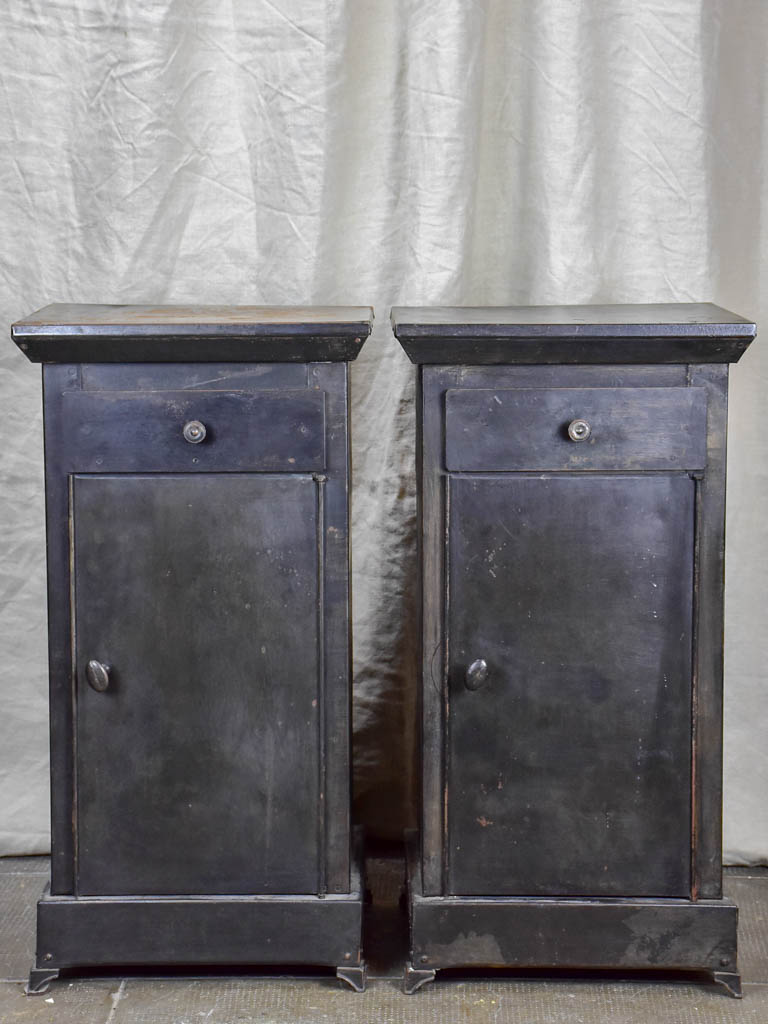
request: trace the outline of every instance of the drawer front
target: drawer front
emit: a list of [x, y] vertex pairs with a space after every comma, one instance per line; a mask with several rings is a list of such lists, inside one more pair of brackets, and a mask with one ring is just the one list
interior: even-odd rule
[[449, 471], [462, 472], [630, 470], [702, 470], [706, 463], [706, 394], [703, 388], [674, 387], [666, 388], [589, 388], [451, 389], [446, 392], [446, 466]]
[[159, 392], [144, 394], [109, 392], [75, 392], [63, 394], [61, 429], [66, 437], [66, 472], [203, 472], [250, 471], [299, 473], [322, 471], [325, 467], [325, 419], [323, 391], [302, 389], [294, 391], [237, 393]]

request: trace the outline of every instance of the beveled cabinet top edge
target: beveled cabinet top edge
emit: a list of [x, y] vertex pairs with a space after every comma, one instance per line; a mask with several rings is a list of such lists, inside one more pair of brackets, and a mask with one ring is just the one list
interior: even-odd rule
[[755, 325], [743, 317], [710, 303], [658, 303], [654, 304], [610, 304], [470, 307], [466, 306], [395, 307], [390, 311], [394, 332], [408, 335], [411, 331], [428, 331], [436, 335], [446, 327], [469, 334], [475, 334], [477, 328], [492, 328], [507, 336], [521, 336], [533, 327], [550, 336], [573, 336], [575, 332], [587, 334], [597, 331], [607, 333], [605, 328], [618, 328], [620, 334], [651, 333], [648, 328], [663, 328], [666, 333], [697, 334], [714, 325], [731, 333], [755, 335]]
[[735, 362], [756, 335], [755, 323], [711, 303], [642, 304], [481, 307], [394, 307], [391, 312], [392, 330], [413, 362], [431, 364], [550, 363]]
[[32, 362], [85, 362], [264, 361], [347, 361], [355, 359], [372, 329], [374, 314], [370, 306], [277, 306], [181, 305], [117, 305], [56, 303], [46, 306], [11, 325], [11, 338]]
[[160, 333], [171, 325], [184, 325], [190, 328], [232, 326], [261, 333], [271, 333], [277, 326], [301, 329], [316, 328], [318, 333], [326, 333], [329, 327], [353, 332], [362, 324], [372, 326], [373, 310], [371, 306], [330, 306], [186, 305], [182, 304], [150, 305], [52, 303], [12, 325], [12, 331], [33, 332], [39, 333], [47, 328], [54, 327], [73, 334], [75, 330], [85, 333], [91, 327], [106, 326], [119, 328], [126, 334], [137, 328], [149, 327]]

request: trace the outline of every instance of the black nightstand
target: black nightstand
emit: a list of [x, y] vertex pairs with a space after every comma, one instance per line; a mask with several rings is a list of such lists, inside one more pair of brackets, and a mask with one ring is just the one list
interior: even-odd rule
[[372, 326], [369, 307], [295, 308], [53, 305], [12, 326], [12, 337], [30, 359], [44, 363], [52, 779], [52, 880], [38, 907], [37, 959], [28, 987], [38, 991], [63, 968], [109, 964], [319, 964], [332, 966], [353, 988], [363, 988], [361, 860], [350, 830], [350, 720], [347, 361], [355, 359]]
[[418, 448], [423, 598], [422, 725], [423, 794], [420, 841], [412, 840], [409, 875], [412, 952], [405, 988], [412, 992], [443, 968], [469, 966], [705, 970], [738, 995], [736, 956], [737, 909], [721, 892], [722, 630], [727, 364], [737, 360], [755, 335], [755, 325], [714, 305], [394, 309], [393, 330], [419, 371]]

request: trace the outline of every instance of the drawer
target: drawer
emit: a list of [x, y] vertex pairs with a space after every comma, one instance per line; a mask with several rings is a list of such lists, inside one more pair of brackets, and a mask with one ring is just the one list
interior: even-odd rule
[[706, 463], [706, 394], [704, 388], [688, 387], [661, 388], [585, 388], [451, 389], [446, 392], [446, 466], [449, 471], [464, 472], [483, 471], [702, 470]]
[[[151, 393], [101, 392], [71, 392], [62, 394], [62, 423], [46, 425], [49, 431], [58, 427], [57, 443], [67, 472], [205, 472], [248, 471], [304, 473], [322, 471], [325, 466], [325, 430], [324, 391], [304, 389], [288, 391], [234, 392], [155, 392]], [[203, 424], [205, 436], [200, 441], [201, 432], [190, 424]]]

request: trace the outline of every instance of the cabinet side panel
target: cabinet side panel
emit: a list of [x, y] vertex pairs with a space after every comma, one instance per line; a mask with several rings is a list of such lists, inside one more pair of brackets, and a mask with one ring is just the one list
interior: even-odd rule
[[698, 365], [689, 367], [691, 386], [706, 388], [708, 396], [707, 442], [707, 469], [698, 485], [698, 565], [695, 600], [696, 614], [694, 662], [693, 839], [693, 896], [703, 898], [719, 898], [722, 894], [722, 817], [723, 639], [726, 452], [728, 365]]
[[420, 693], [422, 732], [421, 751], [422, 785], [421, 833], [423, 887], [425, 895], [437, 895], [445, 891], [445, 778], [445, 731], [447, 690], [445, 682], [446, 608], [446, 476], [444, 466], [444, 394], [447, 388], [455, 385], [458, 377], [458, 367], [420, 367], [420, 388], [418, 411], [420, 426], [420, 528], [422, 595], [422, 656]]
[[51, 894], [66, 895], [74, 893], [73, 768], [73, 691], [71, 653], [71, 608], [70, 601], [71, 579], [69, 553], [69, 484], [64, 467], [67, 459], [67, 436], [62, 424], [62, 394], [79, 387], [80, 367], [68, 365], [47, 365], [43, 367], [48, 604], [51, 815]]
[[310, 385], [325, 391], [326, 425], [326, 473], [318, 485], [322, 490], [323, 513], [318, 542], [322, 563], [322, 664], [324, 704], [320, 715], [324, 792], [320, 810], [326, 891], [333, 893], [350, 892], [350, 803], [351, 699], [349, 506], [348, 363], [323, 363], [310, 366]]

